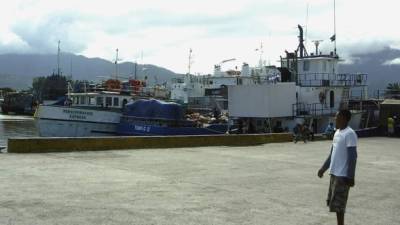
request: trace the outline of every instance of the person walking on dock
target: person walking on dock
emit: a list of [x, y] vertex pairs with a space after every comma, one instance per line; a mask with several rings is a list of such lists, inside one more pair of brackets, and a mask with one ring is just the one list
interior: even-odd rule
[[327, 205], [329, 208], [330, 212], [336, 212], [337, 220], [337, 225], [344, 225], [344, 216], [348, 197], [349, 189], [355, 185], [355, 180], [354, 182], [357, 157], [357, 136], [353, 129], [348, 126], [348, 124], [351, 118], [351, 114], [349, 110], [341, 110], [336, 115], [336, 127], [337, 129], [334, 135], [330, 154], [320, 169], [319, 169], [317, 174], [319, 178], [322, 178], [325, 172], [329, 167], [330, 171], [330, 183], [327, 200]]

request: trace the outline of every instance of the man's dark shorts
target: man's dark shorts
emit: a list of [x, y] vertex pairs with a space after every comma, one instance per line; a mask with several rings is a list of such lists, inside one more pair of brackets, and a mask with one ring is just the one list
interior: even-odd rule
[[331, 175], [329, 188], [327, 200], [327, 205], [329, 208], [331, 213], [332, 212], [340, 212], [344, 213], [345, 211], [350, 187], [346, 184], [342, 177], [338, 177], [333, 175]]

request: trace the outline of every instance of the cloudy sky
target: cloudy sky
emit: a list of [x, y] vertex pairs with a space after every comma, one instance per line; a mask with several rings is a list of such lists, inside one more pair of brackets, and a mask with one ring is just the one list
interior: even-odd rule
[[[110, 1], [80, 0], [59, 1], [55, 0], [10, 0], [0, 8], [0, 53], [57, 53], [57, 40], [61, 40], [62, 51], [110, 60], [115, 59], [115, 49], [119, 49], [120, 58], [124, 61], [135, 61], [142, 63], [158, 65], [179, 73], [187, 73], [189, 49], [193, 49], [192, 73], [211, 73], [215, 64], [227, 59], [237, 59], [223, 65], [224, 69], [240, 66], [243, 61], [255, 65], [260, 57], [260, 51], [254, 51], [263, 43], [263, 59], [272, 64], [276, 64], [279, 57], [286, 50], [293, 51], [297, 46], [297, 24], [302, 24], [307, 35], [309, 53], [314, 49], [312, 40], [323, 40], [320, 48], [324, 51], [331, 51], [333, 46], [329, 39], [333, 32], [333, 0], [163, 0], [131, 1], [114, 0]], [[352, 53], [365, 53], [379, 50], [386, 46], [400, 48], [400, 31], [396, 24], [400, 18], [398, 10], [400, 3], [394, 0], [367, 1], [363, 0], [336, 0], [336, 13], [338, 53], [346, 58]]]

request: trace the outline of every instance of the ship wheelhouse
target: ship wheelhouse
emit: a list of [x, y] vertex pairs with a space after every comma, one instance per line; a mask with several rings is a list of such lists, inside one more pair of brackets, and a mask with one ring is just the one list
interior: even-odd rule
[[92, 108], [94, 107], [103, 108], [116, 109], [120, 109], [129, 102], [132, 98], [128, 95], [122, 95], [117, 92], [102, 91], [100, 92], [74, 93], [70, 93], [69, 96], [70, 101], [70, 105], [74, 107], [88, 107]]
[[338, 69], [340, 60], [335, 51], [328, 54], [322, 54], [318, 49], [319, 41], [315, 41], [315, 45], [316, 49], [314, 53], [308, 54], [303, 44], [302, 29], [299, 24], [299, 45], [296, 51], [292, 52], [286, 52], [286, 56], [281, 58], [280, 62], [282, 68], [286, 68], [286, 72], [281, 75], [287, 78], [285, 79], [296, 83], [296, 104], [293, 105], [293, 117], [312, 117], [328, 115], [332, 115], [342, 108], [347, 108], [350, 95], [351, 89], [356, 88], [366, 88], [367, 84], [367, 74], [361, 73], [340, 73]]

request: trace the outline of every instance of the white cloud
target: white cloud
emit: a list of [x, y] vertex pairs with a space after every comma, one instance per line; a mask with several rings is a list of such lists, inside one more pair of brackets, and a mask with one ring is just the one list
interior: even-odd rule
[[[297, 46], [297, 24], [302, 24], [307, 35], [308, 51], [313, 52], [312, 40], [323, 40], [320, 49], [325, 52], [332, 51], [333, 45], [328, 39], [333, 33], [333, 0], [322, 1], [318, 0], [240, 0], [236, 1], [224, 0], [213, 1], [207, 0], [200, 1], [194, 0], [166, 0], [132, 1], [116, 0], [112, 1], [76, 0], [61, 1], [45, 0], [16, 0], [3, 4], [0, 10], [0, 53], [19, 52], [17, 53], [36, 52], [45, 53], [56, 52], [57, 41], [61, 40], [63, 50], [92, 57], [100, 57], [111, 60], [115, 57], [115, 49], [119, 47], [121, 57], [126, 61], [140, 60], [142, 50], [144, 62], [159, 65], [184, 74], [187, 70], [187, 59], [189, 47], [194, 50], [195, 57], [192, 72], [212, 73], [213, 65], [226, 58], [235, 58], [239, 59], [224, 66], [240, 65], [244, 61], [253, 64], [257, 62], [259, 57], [253, 50], [264, 42], [265, 59], [275, 63], [286, 49], [292, 52]], [[377, 51], [387, 46], [400, 47], [400, 29], [395, 29], [393, 21], [399, 21], [397, 2], [392, 0], [371, 1], [355, 0], [350, 1], [336, 0], [337, 47], [338, 53], [350, 61], [350, 55]], [[309, 13], [306, 21], [307, 3]]]
[[395, 59], [384, 62], [383, 65], [400, 65], [400, 58], [395, 58]]

